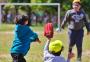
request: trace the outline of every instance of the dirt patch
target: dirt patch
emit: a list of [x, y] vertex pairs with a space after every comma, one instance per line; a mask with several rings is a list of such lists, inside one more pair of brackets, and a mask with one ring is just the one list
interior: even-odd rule
[[10, 54], [0, 54], [0, 58], [10, 58], [11, 57]]
[[88, 51], [84, 51], [83, 54], [85, 56], [86, 56], [90, 57], [90, 50], [86, 50]]

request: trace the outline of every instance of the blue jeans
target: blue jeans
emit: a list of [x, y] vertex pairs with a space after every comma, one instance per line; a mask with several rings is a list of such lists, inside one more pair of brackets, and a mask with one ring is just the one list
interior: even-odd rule
[[82, 44], [83, 42], [84, 30], [82, 29], [76, 31], [76, 30], [69, 29], [68, 36], [69, 34], [69, 42], [70, 40], [69, 47], [69, 51], [71, 54], [72, 50], [72, 48], [75, 44], [77, 48], [77, 58], [81, 58], [82, 54]]

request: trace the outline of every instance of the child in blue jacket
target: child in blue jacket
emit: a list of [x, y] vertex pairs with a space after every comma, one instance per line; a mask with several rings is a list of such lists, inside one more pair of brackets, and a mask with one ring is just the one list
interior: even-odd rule
[[38, 35], [29, 28], [28, 23], [29, 25], [28, 17], [26, 16], [18, 16], [20, 17], [16, 17], [16, 24], [14, 34], [14, 38], [13, 43], [11, 49], [11, 55], [13, 59], [13, 62], [26, 62], [26, 61], [24, 57], [26, 55], [30, 48], [31, 43], [35, 41], [39, 42], [40, 43], [41, 42], [38, 37]]

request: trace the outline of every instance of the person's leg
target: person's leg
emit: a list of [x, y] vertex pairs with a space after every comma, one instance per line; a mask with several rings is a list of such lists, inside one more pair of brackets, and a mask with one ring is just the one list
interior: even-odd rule
[[70, 30], [68, 31], [69, 39], [69, 48], [68, 55], [68, 59], [72, 58], [73, 56], [74, 58], [74, 53], [72, 51], [73, 46], [77, 43], [75, 42], [76, 38], [76, 32], [74, 30]]
[[26, 60], [25, 60], [23, 55], [21, 54], [16, 54], [12, 53], [11, 55], [13, 59], [13, 62], [26, 62]]
[[19, 62], [26, 62], [26, 61], [23, 55], [21, 53], [19, 56]]
[[77, 36], [76, 44], [77, 50], [77, 61], [81, 61], [82, 52], [82, 48], [83, 38], [84, 32], [85, 31], [82, 30], [78, 31]]
[[73, 52], [72, 51], [72, 49], [75, 44], [75, 40], [76, 36], [75, 38], [76, 34], [75, 31], [71, 30], [70, 29], [68, 33], [69, 37], [69, 53]]

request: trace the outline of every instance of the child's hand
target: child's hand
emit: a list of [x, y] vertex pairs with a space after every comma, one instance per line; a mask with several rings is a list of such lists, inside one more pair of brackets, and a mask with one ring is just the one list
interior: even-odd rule
[[46, 36], [47, 40], [51, 41], [51, 38], [47, 37]]
[[87, 35], [90, 35], [90, 32], [87, 32]]
[[75, 56], [74, 53], [69, 53], [68, 55], [68, 59], [70, 59], [74, 57]]
[[36, 40], [38, 43], [42, 43], [41, 42], [38, 37]]

